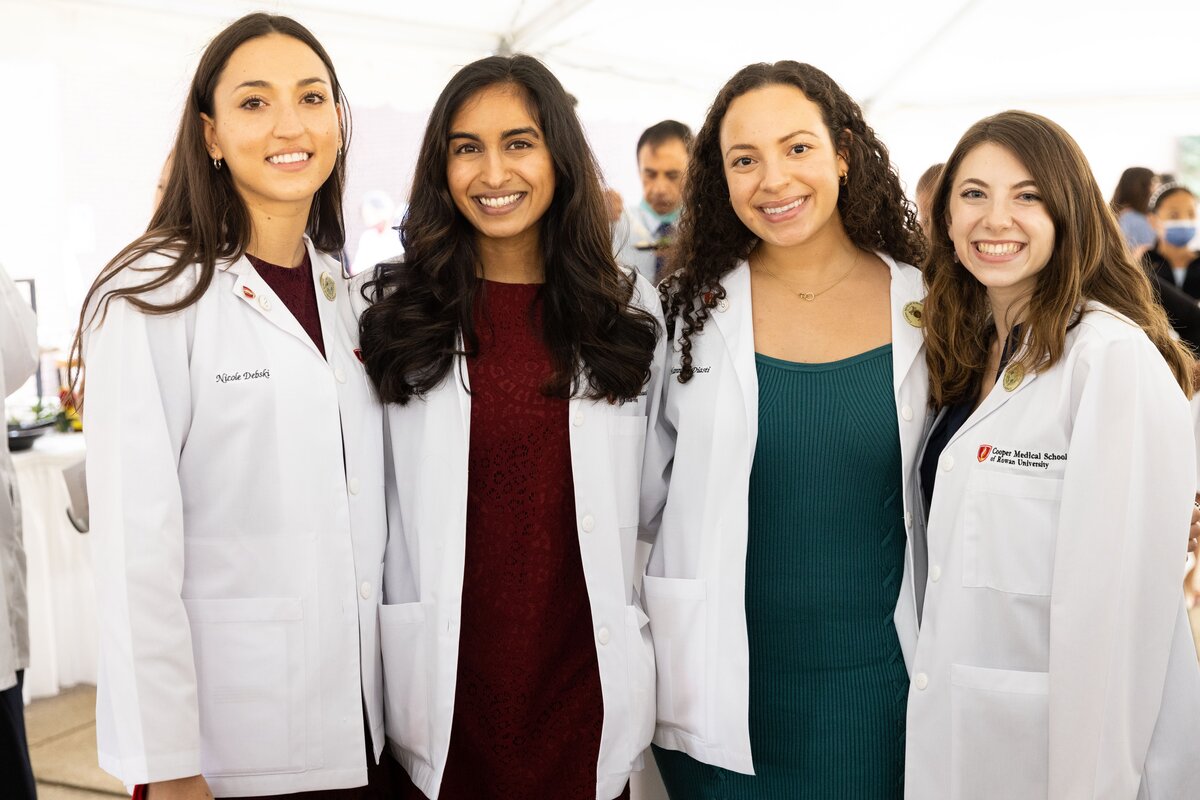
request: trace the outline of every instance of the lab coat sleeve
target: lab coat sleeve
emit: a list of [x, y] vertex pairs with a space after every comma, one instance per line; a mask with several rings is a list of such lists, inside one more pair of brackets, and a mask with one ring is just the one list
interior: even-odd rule
[[187, 319], [194, 309], [165, 316], [147, 316], [123, 300], [110, 302], [105, 317], [90, 326], [85, 346], [86, 393], [83, 405], [88, 453], [87, 464], [100, 643], [97, 730], [100, 765], [129, 785], [200, 774], [200, 739], [196, 682], [190, 626], [181, 595], [184, 572], [183, 504], [178, 468], [190, 417], [189, 339]]
[[1181, 589], [1196, 467], [1187, 402], [1156, 352], [1145, 340], [1126, 339], [1101, 343], [1080, 354], [1071, 388], [1075, 414], [1064, 480], [1057, 537], [1050, 618], [1049, 697], [1049, 798], [1135, 798], [1161, 702], [1173, 631], [1182, 598]]
[[[671, 476], [675, 449], [676, 433], [673, 423], [666, 414], [666, 402], [671, 382], [676, 378], [670, 374], [671, 341], [668, 337], [660, 305], [655, 299], [656, 317], [664, 329], [655, 349], [651, 380], [648, 385], [648, 424], [641, 485], [639, 511], [639, 540], [642, 548], [654, 545], [664, 509]], [[640, 277], [639, 285], [649, 287], [649, 282]]]
[[35, 315], [5, 271], [0, 267], [0, 365], [3, 369], [3, 384], [6, 395], [20, 387], [36, 369], [38, 356]]

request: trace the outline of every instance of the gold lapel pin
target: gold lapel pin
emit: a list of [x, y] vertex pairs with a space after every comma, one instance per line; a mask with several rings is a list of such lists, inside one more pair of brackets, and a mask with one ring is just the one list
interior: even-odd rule
[[910, 326], [918, 328], [923, 327], [923, 303], [916, 301], [911, 301], [904, 306], [903, 310], [903, 314], [906, 321]]
[[323, 293], [327, 300], [332, 301], [336, 298], [336, 285], [330, 273], [327, 270], [320, 275], [320, 283]]
[[1025, 369], [1020, 363], [1011, 365], [1005, 370], [1003, 378], [1003, 386], [1006, 391], [1011, 392], [1015, 390], [1022, 382], [1025, 376]]

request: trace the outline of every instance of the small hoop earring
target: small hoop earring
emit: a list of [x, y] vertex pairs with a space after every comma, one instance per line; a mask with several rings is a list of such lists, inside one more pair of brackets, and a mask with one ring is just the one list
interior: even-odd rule
[[848, 173], [843, 172], [839, 177], [839, 184], [842, 186], [846, 186], [848, 183]]
[[213, 158], [212, 161], [214, 168], [218, 171], [222, 169], [223, 165], [223, 159]]

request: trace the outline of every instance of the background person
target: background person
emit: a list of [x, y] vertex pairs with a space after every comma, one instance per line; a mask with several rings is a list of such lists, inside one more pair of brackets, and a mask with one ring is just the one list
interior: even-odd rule
[[664, 120], [645, 130], [639, 138], [636, 152], [643, 193], [642, 202], [631, 208], [625, 209], [614, 227], [613, 241], [618, 263], [632, 267], [654, 284], [659, 279], [668, 248], [674, 239], [681, 208], [682, 192], [688, 164], [688, 154], [693, 132], [684, 124], [674, 120]]
[[571, 103], [558, 80], [535, 58], [518, 56], [484, 58], [461, 69], [441, 92], [427, 125], [402, 231], [406, 261], [385, 265], [366, 291], [373, 304], [362, 315], [362, 347], [369, 374], [387, 408], [389, 530], [382, 618], [389, 745], [412, 779], [400, 797], [457, 800], [532, 798], [590, 800], [628, 797], [628, 774], [639, 766], [653, 729], [654, 664], [646, 617], [635, 598], [638, 489], [647, 422], [659, 397], [663, 343], [658, 295], [646, 280], [617, 266], [612, 255], [608, 217], [595, 162]]
[[100, 648], [97, 698], [99, 765], [155, 800], [343, 791], [335, 797], [368, 797], [385, 790], [377, 763], [383, 746], [381, 671], [376, 631], [385, 531], [380, 410], [356, 356], [356, 331], [337, 261], [330, 256], [345, 244], [341, 208], [348, 113], [330, 57], [307, 29], [287, 17], [250, 14], [219, 33], [204, 51], [188, 94], [164, 196], [144, 234], [113, 258], [92, 287], [80, 321], [87, 379], [85, 410]]
[[[0, 447], [0, 768], [6, 795], [16, 800], [36, 797], [36, 788], [29, 760], [22, 693], [24, 672], [29, 663], [28, 607], [26, 593], [26, 574], [22, 532], [22, 518], [17, 483], [6, 436]], [[36, 317], [4, 269], [0, 266], [0, 399], [17, 389], [33, 374], [38, 364]]]
[[1155, 244], [1156, 234], [1148, 218], [1150, 211], [1149, 202], [1159, 182], [1152, 170], [1142, 167], [1131, 167], [1123, 171], [1109, 204], [1118, 217], [1118, 222], [1125, 240], [1136, 260], [1149, 248]]
[[1200, 254], [1191, 248], [1191, 244], [1197, 233], [1197, 203], [1194, 194], [1187, 188], [1179, 184], [1164, 184], [1153, 197], [1150, 206], [1150, 221], [1158, 237], [1154, 246], [1145, 253], [1145, 262], [1160, 279], [1179, 289], [1195, 301], [1200, 298]]
[[911, 585], [918, 594], [921, 628], [911, 666], [905, 794], [914, 798], [1113, 797], [1176, 798], [1192, 795], [1200, 777], [1200, 673], [1179, 585], [1184, 520], [1195, 490], [1195, 454], [1188, 403], [1193, 359], [1173, 338], [1143, 271], [1133, 263], [1081, 150], [1064, 130], [1042, 116], [1011, 110], [980, 121], [967, 131], [951, 154], [934, 200], [932, 252], [927, 264], [926, 337], [933, 403], [940, 413], [921, 460], [920, 489], [929, 508], [928, 527], [918, 524]]

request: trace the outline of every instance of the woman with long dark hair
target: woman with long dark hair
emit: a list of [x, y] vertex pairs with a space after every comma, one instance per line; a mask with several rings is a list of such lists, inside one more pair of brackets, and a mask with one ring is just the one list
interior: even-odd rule
[[1144, 270], [1133, 262], [1080, 148], [1062, 127], [1033, 113], [1009, 111], [978, 121], [952, 151], [935, 193], [925, 315], [932, 400], [939, 416], [922, 455], [919, 483], [930, 514], [915, 536], [913, 585], [925, 587], [908, 706], [906, 791], [913, 798], [1174, 798], [1194, 795], [1200, 778], [1200, 676], [1180, 585], [1183, 524], [1195, 490], [1195, 462], [1189, 407], [1193, 358], [1171, 334]]
[[904, 705], [908, 681], [903, 653], [915, 637], [914, 596], [899, 594], [907, 529], [916, 510], [907, 510], [907, 479], [926, 425], [927, 375], [922, 350], [922, 280], [913, 264], [923, 258], [923, 236], [884, 148], [851, 98], [826, 74], [809, 65], [785, 61], [745, 67], [720, 90], [695, 141], [686, 186], [675, 273], [661, 286], [673, 342], [660, 422], [647, 449], [643, 506], [647, 536], [658, 534], [643, 586], [659, 667], [655, 756], [670, 794], [679, 800], [820, 797], [896, 798], [902, 795]]
[[85, 409], [100, 641], [97, 724], [100, 765], [128, 784], [149, 785], [149, 800], [282, 794], [369, 787], [337, 796], [365, 796], [379, 785], [376, 764], [384, 742], [377, 614], [385, 535], [381, 411], [355, 353], [357, 330], [335, 253], [344, 244], [341, 205], [349, 114], [331, 60], [311, 32], [289, 18], [252, 13], [215, 36], [199, 61], [175, 141], [173, 169], [147, 231], [108, 263], [90, 290], [79, 325], [87, 379]]
[[645, 615], [635, 597], [639, 478], [648, 417], [656, 412], [663, 347], [657, 295], [645, 280], [618, 267], [612, 256], [606, 207], [596, 165], [569, 97], [553, 75], [533, 57], [484, 58], [461, 69], [443, 90], [428, 121], [402, 231], [404, 263], [386, 264], [365, 290], [370, 303], [361, 318], [362, 357], [387, 409], [389, 536], [381, 617], [389, 741], [414, 784], [405, 796], [463, 800], [540, 797], [574, 800], [627, 796], [627, 780], [652, 735], [654, 668]]

